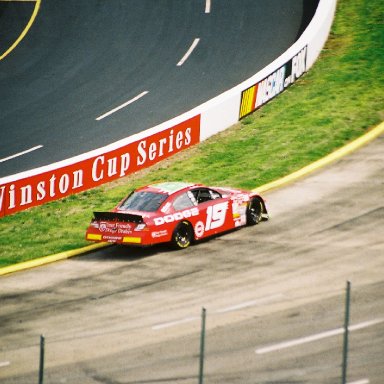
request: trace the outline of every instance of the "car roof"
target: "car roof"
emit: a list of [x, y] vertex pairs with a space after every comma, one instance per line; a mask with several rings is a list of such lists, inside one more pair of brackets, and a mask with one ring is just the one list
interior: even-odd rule
[[195, 186], [200, 186], [200, 184], [181, 182], [175, 181], [177, 182], [164, 182], [152, 184], [145, 187], [140, 188], [136, 191], [148, 191], [166, 194], [169, 195], [173, 194], [180, 191], [184, 189], [188, 189]]

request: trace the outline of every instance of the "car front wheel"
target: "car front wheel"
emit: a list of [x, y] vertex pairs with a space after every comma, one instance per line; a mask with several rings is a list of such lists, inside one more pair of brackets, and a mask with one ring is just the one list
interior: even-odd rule
[[191, 224], [188, 222], [184, 221], [180, 223], [179, 223], [175, 229], [172, 236], [172, 244], [174, 248], [179, 249], [183, 249], [188, 247], [191, 243], [193, 239], [193, 230]]
[[247, 225], [253, 225], [257, 224], [261, 221], [262, 217], [263, 209], [263, 205], [262, 201], [258, 198], [253, 198], [249, 203], [248, 207], [247, 208]]

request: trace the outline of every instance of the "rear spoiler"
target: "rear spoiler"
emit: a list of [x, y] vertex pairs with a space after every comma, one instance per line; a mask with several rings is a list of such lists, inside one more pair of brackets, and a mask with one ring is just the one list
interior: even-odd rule
[[98, 221], [117, 221], [121, 222], [142, 223], [144, 222], [142, 216], [138, 215], [125, 213], [115, 212], [93, 212], [94, 216], [94, 219]]

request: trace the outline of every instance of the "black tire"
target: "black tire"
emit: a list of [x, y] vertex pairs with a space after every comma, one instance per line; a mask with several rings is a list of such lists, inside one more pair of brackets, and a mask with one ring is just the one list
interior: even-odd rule
[[255, 225], [259, 223], [262, 220], [263, 206], [262, 200], [256, 197], [251, 200], [248, 205], [247, 210], [247, 225]]
[[183, 221], [178, 224], [173, 233], [172, 238], [172, 244], [173, 248], [178, 249], [184, 249], [188, 247], [192, 242], [193, 238], [193, 231], [192, 227], [190, 223], [186, 221]]

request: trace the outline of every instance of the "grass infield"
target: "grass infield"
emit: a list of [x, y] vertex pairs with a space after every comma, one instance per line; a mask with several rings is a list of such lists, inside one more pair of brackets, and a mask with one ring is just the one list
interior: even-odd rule
[[384, 0], [339, 0], [335, 20], [327, 43], [312, 69], [283, 93], [263, 107], [234, 126], [204, 142], [150, 168], [95, 189], [0, 219], [0, 267], [89, 245], [84, 238], [85, 230], [90, 220], [93, 210], [109, 210], [126, 194], [135, 187], [158, 181], [176, 180], [253, 189], [293, 172], [319, 159], [365, 133], [372, 127], [384, 120], [384, 27], [383, 18]]

